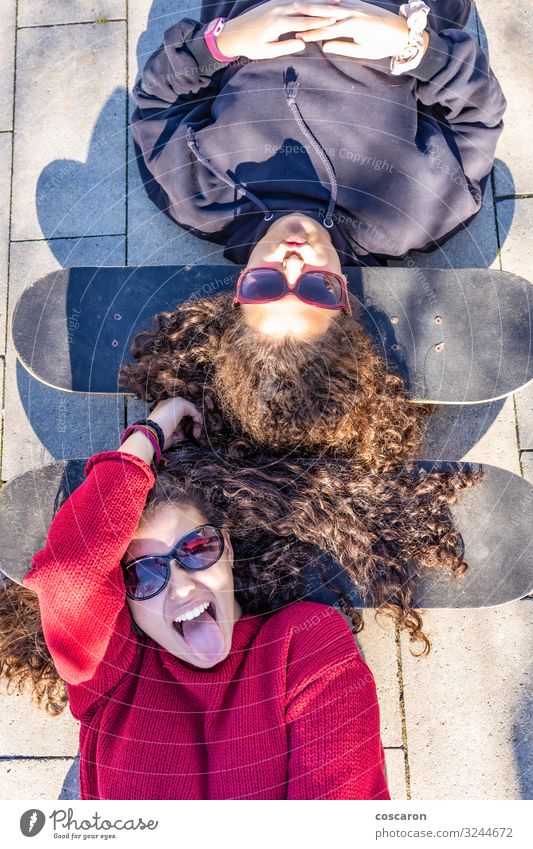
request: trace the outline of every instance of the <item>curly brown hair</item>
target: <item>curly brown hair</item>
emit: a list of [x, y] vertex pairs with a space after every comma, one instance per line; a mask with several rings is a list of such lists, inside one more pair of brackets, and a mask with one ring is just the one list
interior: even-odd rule
[[287, 337], [281, 339], [271, 338], [249, 327], [239, 309], [233, 309], [230, 294], [186, 303], [175, 311], [159, 314], [152, 329], [137, 335], [133, 347], [135, 362], [124, 365], [120, 378], [121, 385], [130, 387], [139, 398], [152, 402], [179, 395], [194, 402], [203, 412], [208, 441], [246, 437], [269, 452], [296, 451], [299, 455], [312, 454], [355, 456], [359, 467], [374, 472], [400, 467], [415, 456], [420, 443], [425, 408], [410, 402], [401, 379], [391, 371], [356, 318], [340, 313], [320, 338], [308, 341]]
[[[244, 610], [251, 613], [269, 612], [286, 604], [307, 597], [307, 575], [322, 570], [324, 552], [338, 562], [337, 574], [348, 576], [350, 585], [370, 604], [393, 617], [425, 652], [429, 646], [419, 613], [411, 608], [413, 582], [423, 568], [440, 568], [458, 576], [465, 567], [460, 554], [460, 540], [451, 521], [449, 507], [456, 500], [458, 490], [473, 483], [471, 475], [419, 474], [416, 467], [397, 473], [354, 476], [347, 462], [334, 458], [310, 458], [298, 461], [256, 454], [252, 460], [221, 457], [218, 450], [189, 445], [167, 455], [167, 467], [160, 471], [146, 504], [143, 519], [163, 503], [193, 503], [209, 521], [229, 528], [235, 557], [234, 576], [236, 596]], [[5, 581], [0, 592], [0, 665], [2, 677], [21, 691], [30, 682], [36, 701], [53, 714], [61, 712], [67, 702], [67, 691], [53, 664], [43, 636], [37, 597], [24, 587]], [[345, 586], [336, 590], [336, 603], [351, 616], [355, 632], [362, 627], [361, 616]]]

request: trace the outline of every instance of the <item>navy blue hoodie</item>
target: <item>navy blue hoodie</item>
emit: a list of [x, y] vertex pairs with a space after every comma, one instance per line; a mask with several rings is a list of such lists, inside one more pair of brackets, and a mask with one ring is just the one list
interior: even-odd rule
[[[462, 28], [471, 0], [437, 0], [431, 4], [429, 48], [417, 69], [400, 76], [390, 74], [389, 60], [371, 61], [324, 55], [318, 44], [308, 44], [303, 53], [268, 60], [221, 63], [213, 58], [203, 40], [205, 24], [219, 15], [230, 19], [259, 4], [241, 0], [203, 5], [200, 22], [185, 18], [165, 32], [163, 45], [150, 58], [133, 92], [136, 106], [132, 121], [139, 165], [150, 198], [172, 219], [198, 236], [226, 245], [225, 256], [241, 265], [275, 218], [298, 210], [330, 226], [332, 238], [344, 265], [401, 256], [412, 250], [431, 250], [447, 239], [478, 212], [502, 125], [505, 99], [482, 50]], [[397, 11], [399, 4], [388, 1], [374, 4]]]

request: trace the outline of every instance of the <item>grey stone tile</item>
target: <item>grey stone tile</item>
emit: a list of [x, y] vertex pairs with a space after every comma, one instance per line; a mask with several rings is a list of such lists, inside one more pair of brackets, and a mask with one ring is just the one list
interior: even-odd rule
[[498, 244], [493, 201], [492, 189], [489, 181], [486, 189], [482, 206], [476, 217], [464, 228], [443, 245], [430, 253], [413, 252], [404, 260], [390, 262], [392, 266], [451, 268], [465, 268], [476, 267], [499, 268]]
[[0, 353], [5, 352], [5, 343], [7, 296], [8, 264], [9, 250], [9, 214], [10, 202], [12, 133], [0, 133]]
[[125, 22], [102, 25], [93, 24], [19, 30], [17, 53], [16, 130], [13, 197], [13, 240], [125, 233], [125, 127], [126, 123], [125, 64]]
[[27, 756], [75, 756], [78, 750], [79, 734], [79, 725], [70, 712], [68, 705], [58, 717], [50, 715], [33, 703], [29, 691], [22, 693], [15, 692], [7, 694], [6, 687], [2, 685], [0, 696], [0, 757]]
[[520, 446], [521, 450], [533, 450], [533, 384], [530, 384], [527, 388], [515, 394], [516, 411]]
[[[64, 393], [45, 386], [30, 376], [16, 360], [12, 344], [9, 342], [6, 361], [6, 380], [2, 469], [3, 480], [57, 459], [89, 456], [97, 451], [113, 449], [117, 444], [124, 426], [124, 396], [107, 396]], [[124, 237], [102, 237], [86, 239], [31, 242], [12, 245], [12, 273], [10, 283], [10, 311], [14, 306], [23, 290], [41, 276], [61, 266], [119, 265], [124, 263]]]
[[127, 407], [126, 414], [128, 426], [134, 422], [146, 417], [148, 413], [148, 405], [144, 402], [132, 397], [127, 398]]
[[504, 129], [497, 148], [497, 155], [502, 164], [495, 170], [496, 195], [506, 195], [529, 193], [533, 192], [533, 173], [527, 140], [533, 134], [533, 100], [524, 93], [533, 91], [533, 65], [530, 59], [530, 49], [533, 32], [530, 0], [498, 0], [498, 2], [485, 2], [477, 4], [482, 42], [486, 46], [488, 38], [488, 50], [491, 66], [501, 85], [509, 105], [504, 117]]
[[405, 772], [405, 761], [403, 749], [389, 748], [385, 748], [385, 759], [388, 785], [390, 795], [392, 800], [403, 800], [407, 799], [407, 790]]
[[521, 462], [523, 473], [524, 478], [528, 481], [533, 485], [533, 451], [526, 451], [521, 453]]
[[375, 617], [374, 611], [364, 611], [364, 628], [357, 636], [357, 641], [365, 661], [371, 670], [375, 680], [380, 708], [381, 728], [382, 741], [384, 746], [395, 747], [402, 745], [402, 736], [397, 654], [395, 628], [391, 620], [384, 616]]
[[0, 760], [0, 781], [2, 788], [2, 799], [7, 800], [41, 800], [58, 799], [72, 759], [66, 758], [39, 760]]
[[500, 236], [502, 269], [522, 276], [533, 283], [533, 198], [501, 200], [497, 204], [497, 211]]
[[11, 130], [13, 126], [13, 89], [15, 58], [16, 10], [16, 0], [4, 0], [0, 17], [0, 78], [2, 82], [0, 89], [0, 130]]
[[490, 404], [459, 406], [443, 406], [435, 408], [426, 426], [424, 448], [421, 455], [428, 459], [455, 460], [489, 463], [519, 474], [518, 450], [513, 398], [509, 397], [503, 401]]
[[124, 18], [126, 14], [126, 0], [19, 0], [18, 9], [18, 26], [22, 27], [95, 21], [100, 18], [115, 19]]
[[525, 600], [497, 608], [466, 611], [451, 610], [429, 611], [423, 619], [432, 643], [432, 650], [427, 658], [416, 659], [409, 652], [406, 638], [402, 636], [402, 656], [411, 792], [412, 799], [512, 799], [531, 798], [531, 749], [530, 716], [533, 699], [531, 669], [531, 645], [533, 633], [533, 603]]

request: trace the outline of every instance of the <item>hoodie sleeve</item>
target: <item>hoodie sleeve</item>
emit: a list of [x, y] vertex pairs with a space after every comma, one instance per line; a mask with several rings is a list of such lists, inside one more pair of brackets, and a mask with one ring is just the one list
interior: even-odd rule
[[506, 101], [499, 84], [491, 70], [486, 55], [469, 34], [459, 29], [449, 29], [438, 33], [430, 30], [430, 43], [427, 51], [419, 66], [410, 73], [416, 80], [416, 95], [420, 103], [431, 108], [431, 113], [438, 122], [441, 133], [430, 137], [427, 152], [434, 161], [435, 167], [448, 158], [450, 149], [458, 163], [475, 204], [474, 213], [481, 206], [483, 190], [494, 161], [496, 145], [503, 126], [502, 117], [506, 107]]
[[150, 57], [133, 91], [133, 98], [136, 106], [132, 118], [132, 130], [141, 175], [149, 196], [160, 209], [183, 226], [203, 235], [209, 235], [209, 217], [204, 223], [194, 198], [210, 189], [203, 181], [212, 179], [203, 167], [198, 175], [198, 164], [192, 161], [186, 138], [187, 127], [197, 131], [211, 123], [211, 105], [218, 92], [221, 76], [218, 72], [228, 65], [215, 60], [204, 41], [205, 25], [189, 19], [184, 19], [165, 32], [163, 45]]
[[31, 568], [24, 580], [24, 585], [38, 594], [43, 631], [48, 647], [60, 676], [71, 686], [91, 680], [91, 690], [95, 693], [105, 692], [120, 680], [132, 663], [138, 641], [131, 628], [120, 561], [125, 552], [137, 526], [154, 478], [150, 467], [137, 457], [120, 452], [106, 452], [92, 457], [86, 468], [87, 478], [71, 495], [53, 519], [44, 549], [34, 556]]

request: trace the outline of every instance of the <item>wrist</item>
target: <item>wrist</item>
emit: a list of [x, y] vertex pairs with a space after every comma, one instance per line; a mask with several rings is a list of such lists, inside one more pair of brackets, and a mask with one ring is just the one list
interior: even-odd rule
[[126, 453], [135, 456], [144, 461], [147, 465], [151, 465], [154, 459], [155, 450], [148, 436], [141, 430], [136, 430], [129, 435], [117, 450], [122, 453]]
[[222, 18], [218, 18], [208, 24], [204, 32], [204, 40], [210, 52], [217, 61], [225, 62], [229, 62], [239, 58], [234, 53], [234, 49], [231, 45], [231, 34], [232, 22]]

